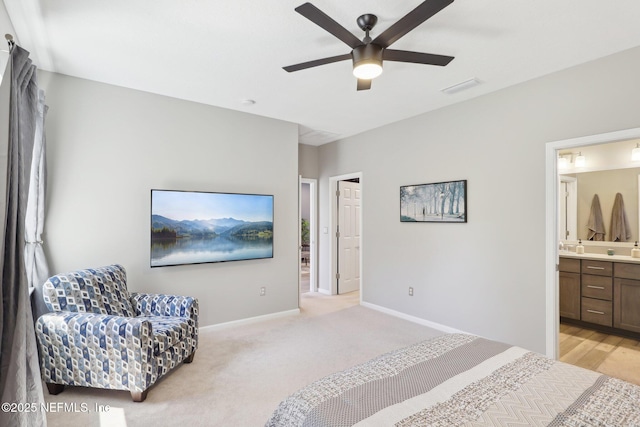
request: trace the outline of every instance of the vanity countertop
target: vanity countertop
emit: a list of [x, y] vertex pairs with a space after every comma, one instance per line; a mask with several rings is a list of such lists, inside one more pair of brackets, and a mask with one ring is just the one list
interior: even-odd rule
[[633, 258], [629, 255], [622, 255], [614, 254], [616, 255], [598, 254], [592, 253], [576, 254], [575, 252], [563, 250], [559, 250], [559, 256], [567, 258], [588, 259], [606, 261], [622, 262], [631, 263], [636, 263], [640, 264], [640, 258]]

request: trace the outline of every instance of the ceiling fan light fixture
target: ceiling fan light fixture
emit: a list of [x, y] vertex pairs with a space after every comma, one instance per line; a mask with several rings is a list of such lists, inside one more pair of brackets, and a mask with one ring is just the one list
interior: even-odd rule
[[361, 63], [353, 69], [353, 75], [359, 79], [368, 80], [378, 77], [382, 72], [382, 68], [381, 64], [371, 63]]
[[375, 44], [367, 44], [356, 47], [352, 52], [353, 62], [353, 73], [356, 78], [365, 80], [369, 80], [377, 77], [383, 72], [382, 63], [382, 55], [383, 49]]

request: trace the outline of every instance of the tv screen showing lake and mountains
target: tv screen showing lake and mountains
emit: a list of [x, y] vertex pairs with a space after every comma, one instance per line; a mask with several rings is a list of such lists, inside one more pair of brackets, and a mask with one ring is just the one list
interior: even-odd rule
[[273, 257], [273, 195], [161, 190], [151, 190], [151, 267], [247, 260]]

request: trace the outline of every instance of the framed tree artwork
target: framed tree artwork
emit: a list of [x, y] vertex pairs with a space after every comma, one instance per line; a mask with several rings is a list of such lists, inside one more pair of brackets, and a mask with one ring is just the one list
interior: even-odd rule
[[426, 184], [400, 186], [400, 222], [434, 222], [467, 223], [467, 180], [459, 180]]

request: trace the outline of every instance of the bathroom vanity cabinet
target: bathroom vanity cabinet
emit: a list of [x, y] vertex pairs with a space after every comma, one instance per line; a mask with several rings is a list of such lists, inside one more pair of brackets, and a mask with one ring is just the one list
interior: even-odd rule
[[580, 302], [581, 294], [580, 266], [581, 262], [580, 259], [560, 258], [559, 267], [559, 288], [560, 302], [559, 309], [561, 317], [578, 320], [580, 320], [581, 308]]
[[613, 327], [640, 333], [640, 264], [630, 264], [616, 263], [614, 269], [613, 296], [614, 294], [613, 305]]
[[560, 318], [583, 322], [593, 326], [603, 327], [610, 332], [615, 332], [640, 334], [640, 260], [629, 257], [616, 256], [613, 261], [607, 261], [612, 258], [605, 255], [599, 256], [591, 254], [581, 256], [576, 254], [569, 256], [560, 256], [559, 269]]

